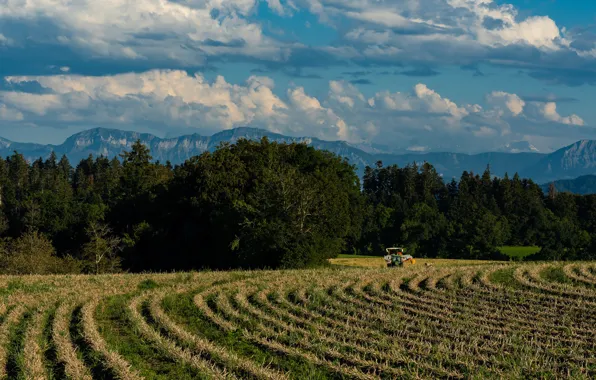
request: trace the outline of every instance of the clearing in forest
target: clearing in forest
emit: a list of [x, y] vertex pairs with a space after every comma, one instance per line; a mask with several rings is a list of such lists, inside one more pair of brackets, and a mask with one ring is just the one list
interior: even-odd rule
[[0, 378], [71, 379], [121, 378], [126, 379], [211, 379], [442, 378], [595, 378], [596, 372], [596, 263], [548, 264], [500, 264], [433, 266], [417, 265], [405, 268], [353, 268], [337, 267], [303, 271], [201, 272], [154, 275], [46, 276], [0, 277]]

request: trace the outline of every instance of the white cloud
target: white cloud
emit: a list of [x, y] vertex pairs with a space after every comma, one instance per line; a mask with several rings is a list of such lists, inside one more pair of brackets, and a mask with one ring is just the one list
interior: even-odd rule
[[[493, 0], [447, 0], [448, 4], [455, 8], [465, 8], [471, 12], [470, 17], [459, 26], [465, 27], [473, 34], [480, 43], [492, 46], [498, 45], [527, 44], [538, 48], [557, 49], [561, 46], [561, 33], [554, 20], [546, 16], [532, 16], [520, 21], [517, 20], [518, 13], [514, 6], [510, 4], [497, 5]], [[487, 23], [493, 23], [492, 27], [487, 26]]]
[[505, 108], [514, 116], [518, 116], [523, 112], [525, 105], [525, 101], [521, 99], [518, 95], [514, 94], [510, 94], [502, 91], [494, 91], [488, 95], [487, 99], [489, 103], [495, 106], [499, 109]]
[[493, 105], [493, 109], [502, 116], [508, 115], [538, 122], [553, 122], [562, 124], [584, 126], [584, 120], [580, 117], [574, 114], [567, 116], [561, 116], [557, 111], [557, 105], [554, 101], [544, 102], [531, 102], [528, 104], [517, 95], [500, 91], [494, 91], [487, 96], [487, 101]]
[[0, 120], [9, 121], [21, 121], [24, 119], [24, 115], [20, 112], [16, 110], [10, 108], [3, 104], [0, 104]]
[[193, 128], [211, 131], [249, 125], [266, 128], [285, 133], [299, 133], [327, 139], [352, 140], [351, 127], [331, 109], [322, 105], [318, 99], [307, 94], [301, 86], [288, 90], [286, 102], [273, 93], [274, 82], [271, 78], [251, 75], [242, 86], [229, 83], [220, 75], [212, 82], [208, 82], [200, 75], [189, 76], [186, 72], [174, 70], [154, 70], [139, 74], [131, 73], [109, 76], [84, 76], [74, 75], [5, 77], [9, 83], [37, 82], [43, 87], [54, 92], [50, 94], [39, 94], [10, 91], [0, 92], [0, 104], [30, 115], [31, 118], [42, 117], [44, 123], [85, 122], [94, 124], [135, 125], [151, 125], [165, 132], [169, 128]]
[[412, 95], [398, 92], [392, 93], [386, 91], [377, 93], [368, 102], [371, 107], [383, 108], [388, 110], [401, 111], [413, 111], [431, 114], [436, 114], [448, 117], [454, 121], [460, 120], [469, 113], [464, 107], [460, 107], [449, 99], [443, 97], [435, 91], [427, 87], [425, 84], [419, 83], [414, 87]]
[[212, 128], [231, 127], [266, 120], [271, 117], [282, 116], [278, 111], [287, 107], [271, 90], [272, 81], [268, 78], [250, 77], [245, 86], [228, 84], [221, 75], [212, 83], [207, 83], [201, 75], [189, 76], [186, 72], [173, 70], [163, 71], [154, 70], [140, 74], [129, 73], [112, 76], [91, 77], [72, 75], [30, 77], [6, 77], [8, 83], [18, 83], [28, 81], [36, 81], [46, 88], [52, 90], [55, 94], [36, 94], [13, 92], [0, 92], [1, 101], [19, 109], [39, 115], [45, 115], [55, 110], [55, 117], [62, 119], [64, 110], [81, 116], [90, 113], [89, 119], [99, 118], [102, 122], [141, 122], [146, 119], [153, 123], [163, 122], [167, 124], [191, 127], [203, 123]]
[[418, 99], [422, 100], [422, 104], [426, 106], [426, 108], [429, 112], [438, 113], [444, 112], [449, 114], [456, 118], [460, 119], [469, 113], [463, 108], [458, 107], [455, 103], [448, 99], [443, 97], [423, 84], [417, 84], [415, 87], [415, 93]]
[[357, 143], [378, 142], [398, 150], [452, 150], [455, 144], [463, 151], [490, 150], [537, 133], [557, 140], [562, 133], [569, 139], [590, 134], [591, 128], [564, 129], [585, 124], [578, 115], [560, 116], [554, 102], [525, 102], [515, 94], [495, 90], [487, 96], [487, 108], [477, 104], [458, 104], [421, 82], [407, 92], [380, 91], [367, 99], [354, 85], [344, 81], [330, 81], [326, 97], [318, 98], [309, 94], [300, 86], [280, 89], [278, 96], [273, 90], [275, 84], [270, 77], [251, 76], [243, 84], [231, 84], [222, 75], [209, 82], [201, 74], [189, 75], [183, 70], [154, 70], [141, 73], [131, 73], [108, 76], [91, 76], [69, 75], [4, 77], [9, 84], [38, 82], [47, 93], [31, 93], [15, 91], [0, 91], [0, 119], [23, 125], [33, 123], [41, 127], [98, 126], [157, 130], [163, 134], [199, 132], [208, 134], [218, 130], [242, 126], [259, 127], [286, 134], [317, 137], [328, 140], [344, 140]]
[[574, 114], [564, 117], [560, 115], [557, 111], [557, 106], [555, 102], [546, 102], [548, 103], [538, 104], [537, 105], [540, 114], [544, 117], [544, 119], [564, 124], [581, 126], [585, 125], [583, 119], [578, 116]]
[[306, 95], [303, 87], [298, 87], [293, 89], [288, 90], [288, 96], [292, 104], [298, 109], [302, 111], [321, 110], [322, 107], [318, 99]]
[[[336, 0], [302, 0], [320, 15], [322, 20], [344, 31], [344, 18], [349, 18], [351, 27], [342, 35], [344, 43], [355, 47], [358, 54], [354, 59], [369, 63], [371, 59], [387, 64], [412, 62], [416, 64], [426, 62], [446, 65], [476, 62], [489, 62], [515, 65], [526, 64], [536, 69], [542, 68], [559, 69], [559, 62], [574, 66], [594, 59], [589, 49], [582, 51], [573, 48], [573, 34], [560, 27], [552, 16], [546, 15], [522, 16], [514, 5], [494, 0], [425, 0], [387, 1], [359, 0], [347, 1], [344, 6], [338, 8]], [[541, 54], [528, 54], [535, 49], [541, 50]], [[518, 49], [504, 49], [511, 46]]]
[[[112, 0], [108, 2], [91, 0], [81, 0], [74, 3], [69, 0], [0, 0], [0, 18], [34, 23], [40, 20], [50, 20], [56, 27], [56, 31], [48, 27], [45, 33], [55, 33], [56, 42], [92, 52], [96, 56], [137, 60], [151, 58], [161, 60], [167, 58], [186, 64], [200, 63], [201, 56], [228, 53], [234, 51], [242, 55], [276, 60], [281, 58], [280, 46], [273, 40], [263, 35], [260, 24], [247, 19], [257, 6], [257, 0], [196, 0], [185, 2], [158, 0]], [[278, 0], [269, 0], [270, 7], [278, 12], [284, 10]], [[29, 38], [47, 41], [49, 36], [33, 36]]]
[[[266, 0], [262, 2], [255, 0], [112, 0], [108, 1], [84, 0], [0, 0], [0, 46], [11, 44], [51, 49], [60, 44], [89, 60], [106, 59], [149, 68], [180, 67], [208, 66], [221, 56], [233, 57], [235, 62], [244, 60], [283, 63], [293, 67], [346, 63], [379, 63], [389, 65], [398, 63], [457, 65], [479, 62], [529, 66], [536, 70], [558, 70], [560, 61], [568, 64], [567, 69], [590, 67], [596, 57], [596, 44], [579, 51], [573, 43], [578, 36], [559, 27], [552, 15], [522, 16], [514, 5], [495, 0], [345, 0]], [[319, 17], [319, 22], [332, 25], [338, 36], [332, 46], [307, 43], [291, 32], [282, 37], [274, 32], [271, 20], [264, 20], [258, 4], [265, 4], [275, 13], [283, 17], [292, 17], [306, 9]], [[4, 35], [19, 39], [1, 26], [15, 24], [32, 31], [26, 38], [35, 44], [26, 44], [24, 40], [13, 41]], [[321, 60], [304, 59], [308, 54], [321, 55]], [[573, 81], [560, 72], [561, 81]], [[43, 20], [44, 30], [31, 25], [39, 25]], [[291, 34], [298, 39], [294, 42], [288, 39]], [[529, 54], [536, 49], [540, 50], [540, 54]]]
[[511, 44], [524, 43], [531, 45], [538, 48], [559, 49], [561, 45], [557, 42], [561, 37], [559, 29], [554, 21], [548, 17], [531, 17], [521, 22], [506, 26], [502, 29], [495, 31], [488, 31], [485, 29], [480, 29], [478, 32], [479, 41], [491, 44], [500, 43], [507, 45]]
[[354, 108], [357, 103], [362, 104], [366, 102], [364, 95], [353, 85], [351, 83], [347, 83], [343, 81], [333, 81], [333, 80], [329, 82], [330, 91], [329, 89], [328, 101], [337, 105], [346, 106], [350, 108]]
[[0, 34], [0, 46], [8, 46], [13, 44], [13, 40], [5, 36], [1, 33]]
[[302, 130], [305, 128], [298, 125], [302, 122], [307, 121], [306, 125], [316, 126], [320, 126], [321, 130], [317, 131], [317, 136], [322, 136], [331, 139], [339, 139], [347, 141], [354, 140], [351, 130], [352, 128], [330, 108], [323, 107], [318, 99], [307, 95], [302, 87], [297, 87], [288, 91], [288, 96], [290, 103], [294, 106], [294, 110], [300, 114], [294, 114], [295, 118], [292, 121], [294, 131]]

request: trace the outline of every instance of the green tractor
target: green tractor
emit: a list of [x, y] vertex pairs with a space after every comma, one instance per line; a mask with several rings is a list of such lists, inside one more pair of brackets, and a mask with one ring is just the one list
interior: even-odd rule
[[386, 249], [387, 254], [384, 258], [387, 265], [387, 267], [397, 267], [397, 266], [401, 267], [415, 264], [415, 259], [410, 255], [404, 255], [405, 249], [400, 247], [392, 247]]

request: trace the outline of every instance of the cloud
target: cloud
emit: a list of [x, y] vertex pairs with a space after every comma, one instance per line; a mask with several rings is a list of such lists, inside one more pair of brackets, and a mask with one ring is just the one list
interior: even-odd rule
[[582, 118], [574, 114], [564, 117], [558, 114], [557, 109], [556, 103], [552, 102], [541, 104], [537, 104], [536, 106], [540, 115], [545, 119], [559, 123], [571, 125], [583, 126], [584, 122]]
[[374, 73], [371, 71], [353, 71], [351, 72], [342, 72], [343, 75], [352, 76], [350, 77], [358, 78], [372, 74]]
[[572, 97], [561, 97], [551, 94], [546, 95], [528, 95], [526, 96], [522, 95], [521, 97], [524, 101], [529, 102], [549, 102], [564, 103], [568, 103], [577, 102], [579, 99]]
[[316, 98], [308, 95], [302, 87], [287, 89], [287, 102], [273, 93], [274, 83], [270, 77], [250, 76], [243, 85], [230, 84], [220, 75], [211, 83], [200, 75], [188, 75], [185, 71], [171, 70], [154, 70], [138, 74], [132, 73], [104, 76], [59, 75], [53, 76], [17, 76], [4, 78], [8, 84], [17, 87], [21, 84], [35, 82], [47, 92], [37, 93], [17, 91], [0, 91], [0, 103], [3, 117], [14, 119], [20, 114], [28, 121], [48, 126], [90, 124], [126, 128], [132, 126], [150, 128], [165, 135], [172, 128], [178, 131], [198, 130], [209, 133], [223, 129], [249, 125], [291, 134], [296, 133], [328, 139], [352, 140], [351, 127], [331, 109], [325, 106]]
[[527, 120], [532, 120], [539, 123], [546, 122], [553, 122], [570, 125], [583, 126], [585, 121], [580, 117], [574, 114], [565, 117], [560, 115], [557, 111], [556, 99], [552, 98], [546, 101], [542, 98], [538, 97], [533, 98], [527, 97], [524, 99], [516, 94], [512, 94], [500, 91], [495, 91], [487, 96], [488, 102], [494, 105], [496, 110], [502, 115], [505, 109], [509, 111], [509, 115], [516, 117], [522, 117]]
[[596, 71], [592, 68], [587, 69], [581, 68], [568, 68], [562, 59], [560, 68], [545, 68], [528, 71], [528, 75], [533, 78], [544, 81], [549, 84], [558, 85], [565, 85], [575, 87], [581, 86], [585, 84], [596, 86]]
[[[428, 0], [385, 2], [353, 1], [345, 8], [338, 7], [333, 0], [311, 0], [306, 3], [317, 4], [317, 12], [336, 25], [341, 25], [342, 16], [361, 21], [345, 32], [342, 37], [345, 44], [355, 47], [358, 54], [352, 61], [390, 65], [394, 63], [425, 63], [429, 65], [459, 65], [465, 67], [473, 67], [480, 63], [503, 66], [532, 68], [528, 73], [537, 78], [567, 84], [574, 69], [584, 69], [587, 73], [586, 82], [582, 82], [583, 74], [577, 74], [574, 79], [580, 83], [593, 83], [591, 79], [596, 75], [596, 34], [571, 32], [559, 27], [554, 19], [545, 15], [522, 17], [514, 5], [490, 0]], [[479, 70], [473, 69], [475, 77], [484, 75]], [[549, 73], [540, 75], [544, 70]], [[562, 69], [569, 70], [566, 74]]]
[[33, 124], [43, 128], [54, 128], [107, 126], [125, 129], [148, 130], [166, 135], [196, 132], [208, 134], [224, 129], [242, 126], [260, 127], [283, 134], [318, 137], [327, 140], [344, 140], [355, 143], [382, 143], [398, 150], [419, 147], [429, 150], [460, 150], [471, 152], [494, 149], [512, 141], [524, 140], [558, 145], [581, 138], [596, 137], [596, 128], [589, 127], [579, 115], [560, 115], [555, 101], [543, 102], [527, 101], [515, 94], [495, 90], [486, 96], [486, 104], [459, 104], [421, 82], [408, 91], [378, 91], [368, 98], [350, 81], [330, 81], [328, 94], [318, 97], [311, 95], [301, 86], [291, 85], [287, 88], [276, 89], [274, 81], [266, 76], [251, 75], [242, 84], [231, 84], [222, 75], [209, 82], [200, 74], [190, 75], [182, 70], [152, 70], [148, 72], [98, 76], [85, 76], [69, 74], [46, 76], [8, 76], [0, 90], [0, 117], [6, 126], [22, 127]]
[[460, 69], [467, 71], [471, 71], [473, 72], [473, 76], [477, 77], [481, 77], [486, 75], [479, 69], [478, 65], [474, 64], [467, 64], [465, 65], [461, 65]]
[[[98, 73], [136, 71], [161, 68], [198, 68], [224, 61], [257, 63], [301, 78], [299, 68], [338, 66], [402, 65], [436, 67], [443, 65], [474, 66], [480, 63], [527, 69], [527, 73], [535, 78], [553, 83], [570, 84], [596, 83], [596, 34], [583, 30], [565, 30], [552, 18], [546, 15], [523, 17], [514, 5], [490, 0], [446, 0], [382, 1], [352, 0], [343, 3], [335, 0], [294, 0], [286, 2], [278, 0], [201, 0], [183, 1], [145, 0], [115, 0], [107, 2], [80, 0], [73, 6], [71, 0], [0, 0], [0, 47], [7, 58], [3, 72], [22, 72], [23, 65], [39, 72], [41, 67], [66, 61], [72, 72]], [[332, 44], [318, 45], [298, 40], [290, 41], [271, 32], [271, 18], [279, 18], [278, 22], [309, 12], [318, 16], [318, 25], [312, 20], [299, 22], [312, 28], [331, 29], [337, 37]], [[404, 71], [404, 75], [423, 77], [437, 75], [438, 70], [422, 68]], [[262, 12], [261, 3], [268, 7], [267, 18]], [[476, 77], [483, 74], [478, 70], [473, 70]], [[309, 78], [315, 78], [318, 74], [310, 73]]]
[[121, 125], [128, 123], [143, 123], [172, 125], [190, 127], [201, 124], [209, 128], [229, 128], [235, 126], [268, 119], [276, 116], [278, 109], [284, 109], [287, 105], [270, 91], [273, 85], [271, 79], [254, 76], [250, 77], [244, 86], [230, 85], [221, 75], [212, 83], [208, 83], [201, 75], [189, 76], [184, 71], [152, 71], [139, 74], [122, 74], [113, 76], [91, 77], [68, 75], [41, 77], [7, 77], [7, 82], [16, 84], [32, 81], [38, 82], [42, 87], [52, 90], [53, 94], [37, 94], [18, 92], [0, 92], [0, 101], [20, 110], [58, 122], [85, 122], [110, 123]]
[[24, 119], [24, 115], [20, 112], [16, 110], [10, 108], [3, 104], [0, 104], [0, 120], [7, 121], [21, 121]]
[[[190, 66], [199, 63], [212, 56], [236, 54], [259, 59], [280, 60], [284, 53], [277, 42], [263, 34], [260, 23], [248, 20], [258, 5], [257, 0], [213, 0], [182, 2], [151, 0], [97, 2], [92, 0], [80, 0], [74, 5], [68, 0], [30, 0], [26, 2], [19, 0], [0, 0], [0, 20], [24, 24], [30, 32], [26, 40], [16, 40], [14, 44], [25, 44], [31, 41], [45, 45], [66, 46], [85, 55], [91, 54], [97, 58], [116, 60], [164, 60]], [[284, 12], [279, 0], [269, 0], [269, 6], [277, 12]], [[36, 30], [35, 25], [41, 22], [48, 24], [42, 30]], [[0, 31], [10, 37], [10, 29], [4, 30], [0, 26]]]
[[8, 46], [13, 44], [13, 40], [5, 36], [1, 33], [0, 34], [0, 46]]
[[413, 69], [399, 72], [398, 71], [399, 74], [412, 77], [427, 77], [436, 76], [440, 74], [440, 73], [430, 68], [426, 67], [421, 67]]
[[505, 109], [509, 111], [513, 116], [519, 116], [524, 110], [526, 104], [524, 100], [516, 94], [510, 94], [505, 92], [499, 91], [495, 91], [488, 95], [488, 102], [498, 107], [503, 105]]
[[366, 85], [370, 85], [374, 83], [371, 80], [363, 78], [359, 78], [361, 79], [355, 79], [350, 81], [350, 83], [355, 84]]

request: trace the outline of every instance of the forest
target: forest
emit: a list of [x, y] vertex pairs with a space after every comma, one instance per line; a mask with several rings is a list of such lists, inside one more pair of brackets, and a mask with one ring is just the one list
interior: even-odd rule
[[491, 175], [489, 166], [483, 174], [464, 172], [458, 180], [444, 181], [430, 163], [383, 167], [382, 162], [367, 168], [363, 178], [359, 179], [353, 166], [339, 156], [300, 144], [272, 143], [265, 138], [260, 141], [241, 140], [234, 144], [222, 144], [217, 150], [193, 157], [179, 166], [154, 161], [148, 148], [139, 141], [117, 158], [90, 157], [73, 166], [65, 156], [58, 158], [55, 154], [29, 162], [18, 152], [0, 161], [0, 272], [8, 274], [47, 273], [98, 273], [245, 268], [302, 268], [319, 266], [341, 253], [382, 255], [385, 247], [400, 244], [417, 257], [427, 257], [510, 260], [496, 249], [502, 245], [538, 246], [542, 249], [527, 260], [587, 260], [596, 258], [596, 196], [556, 192], [554, 186], [545, 194], [537, 184], [516, 175], [499, 178]]

